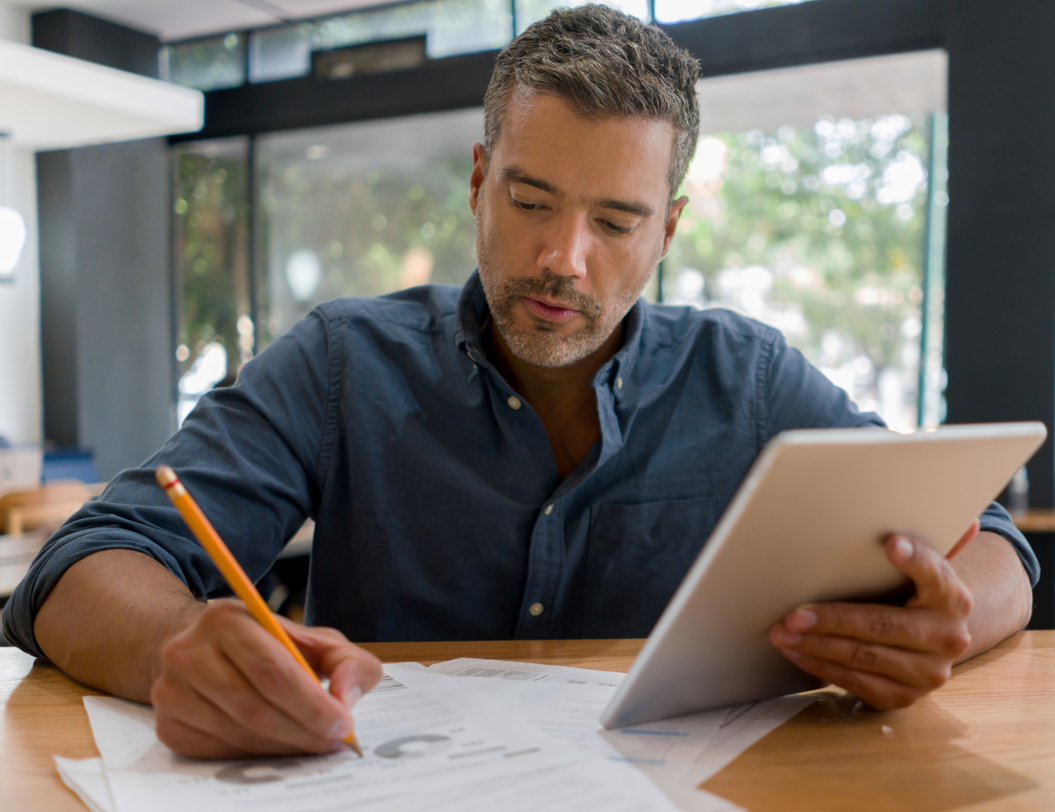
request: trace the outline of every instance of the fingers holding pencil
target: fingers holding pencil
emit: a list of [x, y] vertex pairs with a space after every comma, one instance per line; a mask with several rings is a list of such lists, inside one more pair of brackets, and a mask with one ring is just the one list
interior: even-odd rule
[[[151, 694], [157, 713], [159, 738], [181, 753], [203, 757], [230, 757], [235, 754], [284, 754], [290, 752], [324, 752], [340, 739], [361, 756], [349, 712], [358, 699], [378, 682], [382, 671], [378, 660], [332, 629], [302, 627], [272, 614], [242, 569], [174, 472], [163, 465], [157, 471], [158, 481], [241, 601], [216, 601], [198, 619], [194, 625], [168, 643], [162, 653], [162, 671]], [[331, 677], [331, 695], [320, 689], [317, 673]]]
[[251, 618], [241, 602], [227, 599], [213, 602], [194, 624], [162, 647], [161, 672], [154, 683], [151, 698], [156, 711], [158, 738], [177, 751], [194, 757], [233, 758], [248, 755], [281, 755], [330, 752], [352, 729], [348, 709], [335, 697], [328, 694], [290, 658], [287, 652]]
[[280, 616], [279, 621], [317, 673], [330, 679], [330, 693], [342, 702], [350, 711], [362, 696], [378, 684], [382, 675], [381, 661], [368, 652], [352, 643], [338, 630], [325, 627], [305, 627]]

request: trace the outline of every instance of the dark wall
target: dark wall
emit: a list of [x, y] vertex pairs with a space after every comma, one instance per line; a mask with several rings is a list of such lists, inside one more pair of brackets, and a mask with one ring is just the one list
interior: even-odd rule
[[42, 377], [45, 420], [44, 433], [46, 438], [61, 445], [76, 445], [78, 441], [77, 411], [79, 374], [76, 351], [76, 335], [78, 319], [77, 295], [76, 232], [71, 186], [71, 152], [64, 151], [37, 154], [37, 173], [40, 247], [41, 288]]
[[124, 26], [68, 9], [59, 9], [33, 15], [32, 21], [34, 46], [99, 64], [155, 78], [159, 75], [158, 50], [159, 43], [156, 37]]
[[[168, 144], [163, 138], [42, 153], [37, 158], [41, 261], [42, 350], [46, 439], [59, 444], [93, 448], [99, 475], [107, 480], [123, 468], [139, 464], [164, 443], [172, 429], [172, 314], [168, 232]], [[155, 38], [75, 12], [61, 11], [33, 15], [34, 45], [120, 68], [156, 76], [158, 42]]]
[[168, 271], [168, 147], [163, 138], [38, 154], [38, 192], [40, 201], [42, 246], [54, 242], [41, 256], [45, 418], [45, 436], [57, 443], [93, 448], [100, 476], [107, 480], [123, 468], [138, 464], [162, 445], [171, 432], [173, 363], [171, 345], [171, 289]]
[[983, 0], [947, 0], [942, 23], [949, 60], [949, 192], [945, 362], [948, 373], [948, 422], [963, 423], [1003, 420], [1044, 420], [1050, 436], [1029, 466], [1031, 507], [1053, 506], [1055, 381], [1055, 153], [1051, 146], [1055, 123], [1055, 5], [1047, 0], [1017, 0], [998, 4]]

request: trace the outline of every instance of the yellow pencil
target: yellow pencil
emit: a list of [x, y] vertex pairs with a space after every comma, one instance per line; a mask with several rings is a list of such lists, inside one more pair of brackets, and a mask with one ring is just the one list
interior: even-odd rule
[[[159, 466], [155, 471], [157, 480], [203, 547], [217, 566], [232, 590], [246, 605], [254, 619], [267, 631], [282, 643], [304, 669], [319, 683], [318, 676], [274, 616], [250, 580], [204, 514], [169, 466]], [[362, 751], [353, 732], [343, 741], [362, 758]]]

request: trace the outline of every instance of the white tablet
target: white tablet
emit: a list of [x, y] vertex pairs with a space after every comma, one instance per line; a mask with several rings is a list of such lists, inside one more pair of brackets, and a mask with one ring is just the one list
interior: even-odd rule
[[896, 531], [924, 540], [945, 555], [1043, 441], [1047, 431], [1041, 422], [952, 426], [905, 436], [880, 428], [797, 430], [777, 435], [762, 452], [665, 610], [615, 696], [602, 714], [601, 723], [610, 729], [819, 687], [822, 683], [794, 667], [769, 641], [769, 630], [797, 605], [817, 601], [905, 599], [910, 583], [888, 560], [880, 540]]

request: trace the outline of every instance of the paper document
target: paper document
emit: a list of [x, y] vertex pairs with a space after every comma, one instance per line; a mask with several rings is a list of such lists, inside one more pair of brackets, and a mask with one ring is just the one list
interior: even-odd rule
[[178, 812], [262, 808], [272, 812], [346, 809], [368, 804], [374, 810], [416, 810], [426, 806], [439, 812], [490, 808], [500, 803], [503, 810], [533, 810], [541, 799], [558, 793], [546, 806], [576, 812], [667, 812], [675, 807], [647, 782], [630, 792], [617, 765], [595, 763], [562, 744], [526, 734], [527, 726], [508, 714], [486, 715], [468, 701], [429, 692], [429, 683], [450, 683], [449, 679], [418, 667], [394, 670], [407, 675], [412, 686], [389, 675], [355, 707], [357, 735], [365, 750], [363, 760], [347, 751], [324, 756], [220, 762], [180, 758], [157, 740], [151, 708], [115, 698], [86, 697], [84, 701], [102, 759], [77, 762], [55, 760], [64, 781], [94, 810], [120, 812], [143, 809]]
[[[604, 731], [598, 720], [625, 674], [555, 666], [462, 658], [430, 666], [429, 670], [457, 677], [472, 678], [482, 702], [497, 702], [525, 719], [535, 730], [612, 761], [624, 762], [642, 773], [683, 810], [710, 810], [716, 796], [696, 788], [777, 726], [796, 714], [813, 701], [806, 697], [788, 697], [709, 711], [654, 723]], [[733, 805], [719, 798], [728, 810]]]
[[417, 663], [386, 665], [382, 682], [355, 706], [356, 733], [366, 758], [345, 751], [323, 756], [221, 762], [192, 760], [176, 755], [156, 738], [151, 708], [115, 698], [87, 697], [84, 702], [102, 758], [79, 761], [55, 758], [62, 779], [93, 812], [126, 812], [147, 808], [161, 812], [264, 809], [275, 812], [328, 812], [365, 806], [377, 812], [414, 812], [426, 807], [432, 812], [529, 812], [540, 809], [566, 812], [729, 812], [739, 807], [696, 787], [767, 733], [810, 703], [808, 698], [794, 697], [744, 705], [621, 730], [603, 731], [597, 719], [625, 676], [620, 673], [522, 663], [461, 659], [425, 668]]
[[566, 763], [558, 753], [546, 753], [536, 743], [519, 739], [485, 720], [455, 709], [420, 690], [409, 688], [388, 676], [356, 706], [357, 735], [364, 747], [364, 759], [346, 750], [325, 756], [230, 762], [211, 762], [180, 758], [156, 739], [152, 709], [120, 699], [88, 697], [85, 703], [102, 758], [115, 808], [119, 811], [148, 808], [162, 812], [184, 812], [188, 809], [249, 809], [263, 805], [273, 812], [302, 812], [334, 808], [336, 801], [361, 803], [383, 797], [438, 790], [465, 782], [470, 777], [504, 777]]
[[101, 757], [79, 760], [69, 759], [57, 756], [53, 756], [59, 774], [66, 786], [78, 796], [92, 812], [115, 812], [106, 781]]

